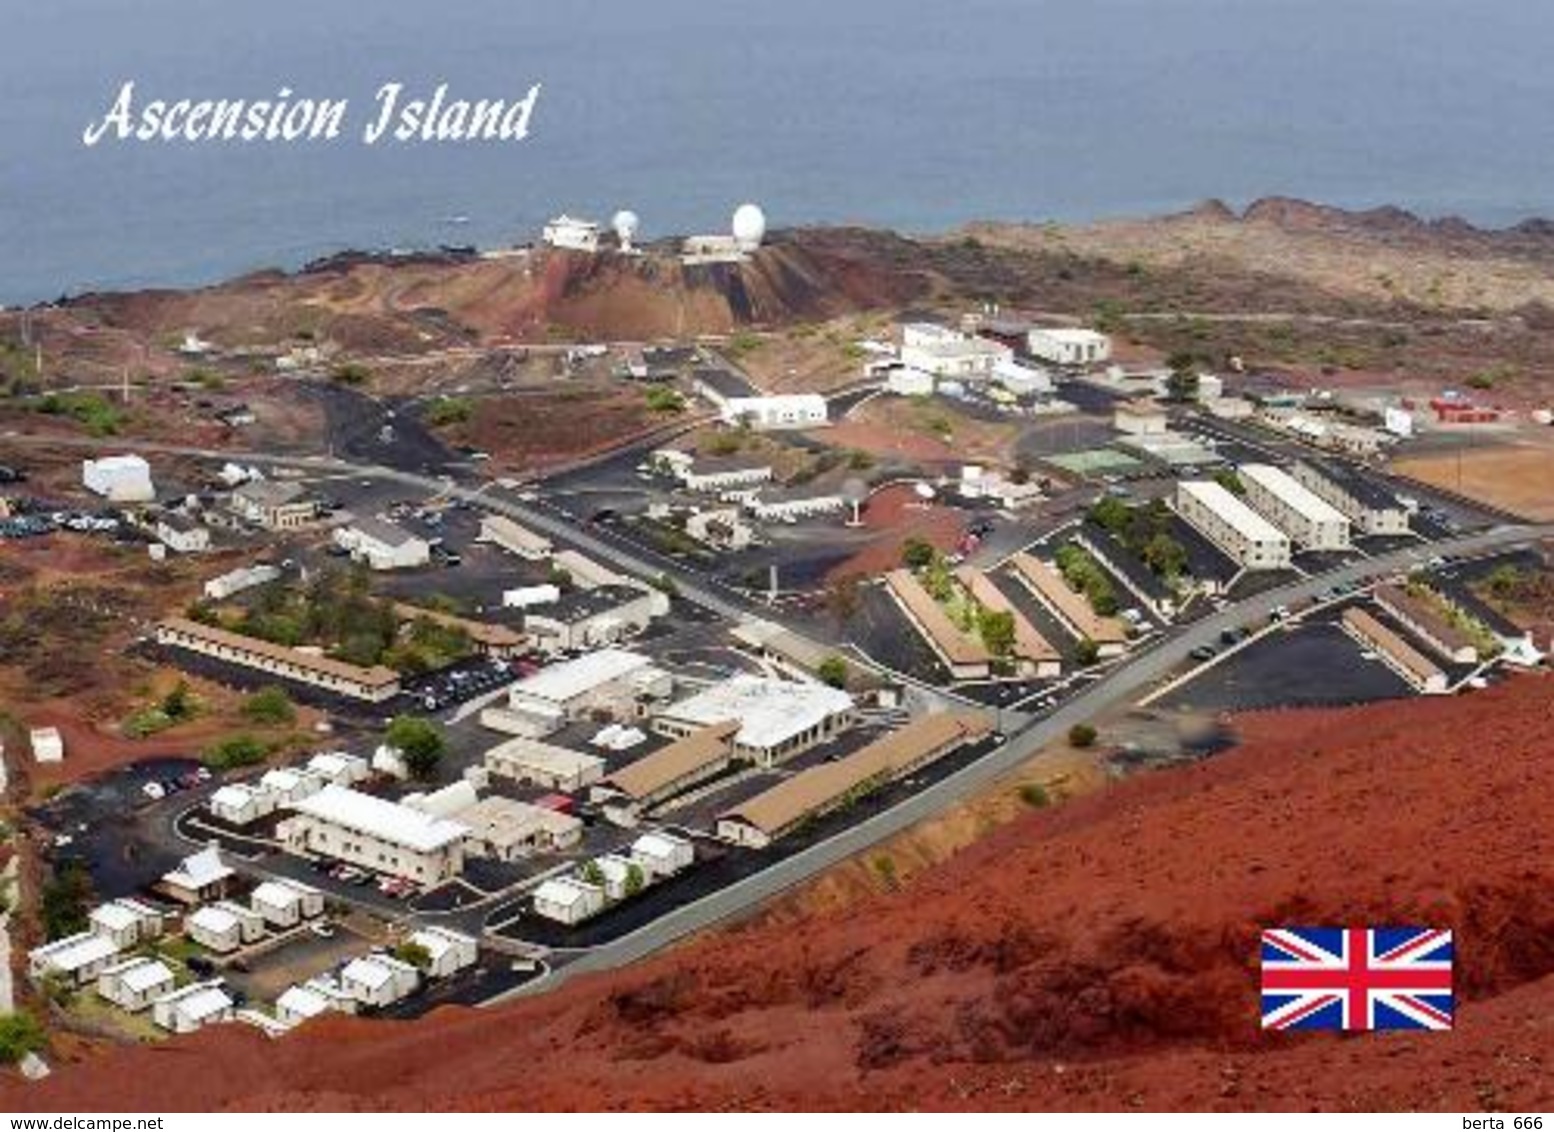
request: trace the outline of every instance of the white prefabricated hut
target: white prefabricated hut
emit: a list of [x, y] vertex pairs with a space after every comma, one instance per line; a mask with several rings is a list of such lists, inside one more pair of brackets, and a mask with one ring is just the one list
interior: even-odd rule
[[113, 964], [99, 973], [96, 985], [98, 995], [122, 1009], [135, 1012], [149, 1008], [154, 1000], [173, 991], [177, 982], [173, 972], [164, 962], [145, 956], [137, 956]]

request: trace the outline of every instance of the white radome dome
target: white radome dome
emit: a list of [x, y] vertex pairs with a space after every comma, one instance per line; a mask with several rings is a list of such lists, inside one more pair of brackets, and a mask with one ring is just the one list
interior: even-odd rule
[[732, 232], [736, 243], [746, 250], [752, 250], [760, 246], [766, 235], [767, 223], [763, 210], [752, 202], [741, 205], [735, 212], [732, 221]]
[[622, 242], [630, 242], [636, 235], [640, 227], [640, 219], [634, 211], [628, 210], [621, 210], [616, 212], [612, 220], [612, 227], [615, 232]]

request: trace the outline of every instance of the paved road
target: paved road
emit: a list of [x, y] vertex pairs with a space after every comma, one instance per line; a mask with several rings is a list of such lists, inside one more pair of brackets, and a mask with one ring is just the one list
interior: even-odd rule
[[[1473, 556], [1537, 538], [1554, 537], [1554, 524], [1508, 526], [1360, 560], [1246, 599], [1160, 638], [1046, 716], [1029, 724], [994, 752], [889, 809], [862, 821], [826, 841], [781, 860], [761, 872], [671, 912], [634, 933], [583, 954], [565, 968], [509, 994], [547, 989], [575, 973], [613, 968], [640, 959], [684, 937], [747, 912], [781, 892], [948, 807], [1017, 767], [1074, 725], [1106, 714], [1168, 676], [1197, 647], [1216, 643], [1224, 630], [1265, 620], [1278, 605], [1299, 606], [1339, 583], [1356, 584], [1412, 567], [1436, 555]], [[140, 444], [138, 449], [385, 478], [430, 491], [442, 491], [564, 539], [643, 577], [655, 577], [661, 569], [570, 523], [530, 506], [416, 474], [319, 458], [295, 458]], [[729, 618], [741, 617], [749, 611], [725, 597], [691, 582], [681, 588], [683, 596]], [[105, 447], [97, 439], [15, 438], [60, 446]]]

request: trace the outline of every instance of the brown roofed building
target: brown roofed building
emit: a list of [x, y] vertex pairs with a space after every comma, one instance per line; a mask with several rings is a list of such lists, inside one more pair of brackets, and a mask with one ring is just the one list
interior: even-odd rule
[[1058, 569], [1025, 552], [1012, 556], [1011, 563], [1016, 576], [1071, 634], [1080, 640], [1089, 639], [1098, 646], [1100, 657], [1119, 655], [1126, 647], [1128, 640], [1126, 626], [1119, 619], [1097, 615], [1084, 597], [1071, 589]]
[[1390, 667], [1406, 680], [1415, 690], [1425, 694], [1442, 694], [1448, 690], [1447, 677], [1441, 669], [1395, 632], [1363, 609], [1351, 607], [1343, 612], [1343, 624], [1346, 630], [1380, 655]]
[[955, 679], [985, 679], [990, 675], [992, 657], [982, 643], [960, 629], [910, 570], [903, 568], [890, 572], [885, 578], [887, 589], [905, 616], [924, 638]]
[[518, 655], [526, 647], [526, 638], [523, 633], [509, 626], [469, 619], [444, 612], [427, 609], [397, 601], [394, 606], [396, 615], [407, 623], [423, 618], [443, 627], [463, 631], [482, 655], [497, 658], [506, 658]]
[[987, 734], [990, 726], [982, 716], [956, 713], [939, 713], [920, 718], [840, 760], [812, 766], [719, 816], [718, 834], [731, 842], [762, 849], [806, 821], [841, 807], [851, 797], [907, 775]]
[[183, 618], [169, 618], [155, 626], [154, 635], [158, 644], [188, 651], [351, 698], [378, 704], [391, 699], [400, 693], [399, 674], [383, 666], [361, 667], [318, 654], [287, 647]]
[[1478, 649], [1471, 637], [1453, 624], [1427, 600], [1415, 596], [1402, 587], [1391, 584], [1382, 584], [1375, 589], [1374, 598], [1379, 606], [1438, 653], [1451, 661], [1459, 663], [1476, 663], [1479, 658]]
[[740, 721], [732, 720], [705, 726], [634, 762], [605, 777], [592, 787], [591, 798], [604, 804], [606, 816], [620, 825], [633, 825], [644, 811], [717, 775], [731, 765], [735, 758], [735, 739], [741, 728]]
[[1025, 677], [1050, 678], [1061, 674], [1062, 657], [1060, 651], [1044, 637], [983, 572], [968, 566], [956, 570], [956, 577], [975, 601], [990, 612], [1011, 614], [1014, 628], [1014, 644], [1012, 655], [1018, 674]]

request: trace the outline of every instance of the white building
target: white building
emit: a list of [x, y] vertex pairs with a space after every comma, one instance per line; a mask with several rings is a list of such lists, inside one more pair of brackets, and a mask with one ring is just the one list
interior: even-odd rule
[[606, 901], [603, 889], [573, 877], [556, 877], [545, 880], [535, 891], [532, 904], [535, 914], [566, 925], [575, 925], [603, 911]]
[[276, 1000], [276, 1018], [287, 1026], [292, 1027], [332, 1011], [353, 1012], [355, 1003], [351, 1002], [351, 1011], [341, 1011], [339, 994], [329, 994], [316, 980], [301, 984], [295, 984], [287, 988]]
[[478, 958], [478, 944], [476, 938], [436, 925], [432, 925], [420, 929], [411, 934], [408, 941], [424, 949], [429, 957], [426, 973], [431, 978], [445, 978], [474, 965]]
[[28, 968], [30, 976], [37, 981], [53, 975], [77, 987], [92, 982], [119, 955], [119, 949], [112, 938], [94, 931], [86, 931], [47, 943], [35, 948], [29, 953]]
[[644, 833], [630, 845], [630, 858], [643, 869], [650, 881], [671, 877], [688, 868], [694, 863], [694, 846], [688, 839], [661, 830]]
[[370, 763], [364, 758], [344, 752], [318, 752], [307, 761], [306, 768], [307, 773], [322, 779], [328, 785], [351, 786], [366, 780], [371, 776]]
[[89, 929], [110, 939], [119, 950], [126, 950], [139, 944], [160, 937], [164, 930], [164, 919], [161, 912], [137, 900], [124, 898], [101, 905], [89, 914]]
[[160, 887], [174, 899], [182, 903], [192, 905], [219, 898], [225, 891], [236, 872], [222, 861], [218, 847], [213, 845], [184, 859], [179, 866], [161, 878]]
[[1032, 356], [1055, 365], [1070, 366], [1086, 366], [1098, 364], [1109, 359], [1111, 355], [1111, 343], [1109, 337], [1094, 330], [1070, 328], [1036, 328], [1028, 332], [1027, 347]]
[[506, 708], [487, 708], [480, 717], [483, 725], [508, 734], [539, 738], [554, 732], [569, 722], [599, 711], [620, 718], [637, 718], [642, 715], [641, 704], [669, 695], [673, 679], [644, 655], [607, 647], [563, 663], [550, 666], [512, 686]]
[[591, 864], [597, 872], [597, 878], [609, 902], [617, 902], [633, 894], [633, 876], [637, 877], [637, 883], [643, 886], [647, 884], [647, 873], [634, 860], [617, 854], [605, 854], [592, 860]]
[[526, 609], [546, 605], [559, 600], [561, 596], [560, 587], [547, 583], [504, 591], [502, 597], [503, 607], [508, 608]]
[[267, 790], [242, 783], [232, 783], [221, 786], [210, 797], [210, 810], [213, 818], [234, 826], [247, 826], [273, 813], [278, 799]]
[[277, 808], [289, 808], [297, 802], [321, 790], [330, 780], [316, 773], [292, 768], [278, 768], [267, 770], [259, 780], [259, 788], [270, 795]]
[[1288, 537], [1217, 481], [1204, 480], [1179, 482], [1176, 498], [1176, 509], [1183, 519], [1197, 529], [1245, 569], [1284, 569], [1290, 566], [1291, 545]]
[[303, 527], [318, 517], [317, 503], [309, 497], [303, 485], [297, 483], [255, 479], [240, 485], [233, 490], [229, 502], [231, 511], [241, 519], [267, 530], [276, 531], [293, 530]]
[[999, 361], [995, 366], [992, 375], [994, 381], [1017, 396], [1041, 396], [1055, 392], [1055, 384], [1049, 371], [1043, 368], [1024, 364], [1014, 358]]
[[1166, 435], [1169, 430], [1169, 421], [1167, 413], [1163, 407], [1148, 401], [1127, 401], [1117, 405], [1114, 411], [1114, 427], [1125, 435], [1137, 437], [1157, 437]]
[[210, 531], [199, 523], [182, 515], [164, 514], [157, 519], [155, 530], [156, 538], [174, 553], [200, 553], [210, 549]]
[[251, 908], [268, 925], [278, 930], [293, 927], [305, 920], [321, 915], [324, 910], [324, 894], [313, 887], [283, 878], [263, 881], [251, 893]]
[[219, 979], [206, 982], [193, 984], [155, 999], [152, 1004], [153, 1022], [162, 1028], [176, 1034], [191, 1033], [207, 1025], [233, 1020], [236, 1005]]
[[370, 517], [365, 517], [335, 531], [334, 542], [347, 551], [353, 560], [364, 563], [374, 570], [382, 571], [413, 568], [426, 565], [430, 560], [430, 543], [395, 524]]
[[65, 754], [63, 738], [58, 728], [54, 727], [32, 728], [29, 733], [29, 742], [35, 762], [42, 764], [62, 762]]
[[82, 481], [85, 488], [113, 503], [146, 503], [156, 499], [148, 462], [138, 455], [126, 454], [82, 461]]
[[156, 998], [163, 996], [174, 990], [176, 981], [173, 971], [162, 961], [139, 955], [116, 963], [98, 973], [96, 987], [99, 996], [124, 1010], [135, 1012], [149, 1008]]
[[856, 719], [854, 701], [847, 693], [824, 684], [783, 680], [739, 673], [663, 710], [653, 721], [654, 730], [677, 739], [717, 723], [736, 722], [740, 725], [734, 741], [735, 755], [769, 767], [838, 735], [853, 725]]
[[745, 502], [745, 507], [754, 518], [763, 522], [795, 523], [803, 519], [839, 513], [846, 508], [846, 500], [839, 494], [822, 490], [800, 488], [764, 490]]
[[1400, 536], [1410, 534], [1410, 519], [1408, 511], [1393, 492], [1359, 472], [1335, 462], [1298, 462], [1291, 467], [1291, 474], [1296, 481], [1335, 507], [1349, 519], [1354, 529], [1367, 536]]
[[337, 785], [330, 785], [320, 792], [297, 803], [293, 815], [281, 823], [279, 835], [290, 851], [341, 860], [377, 873], [403, 877], [425, 885], [436, 884], [458, 874], [462, 869], [467, 828], [459, 823], [421, 813], [415, 809]]
[[1351, 527], [1349, 519], [1331, 504], [1278, 467], [1261, 464], [1245, 464], [1238, 469], [1248, 502], [1289, 536], [1294, 544], [1306, 550], [1338, 552], [1351, 546]]
[[931, 372], [914, 367], [897, 364], [889, 366], [884, 369], [886, 391], [898, 396], [913, 397], [924, 397], [933, 395], [936, 387], [936, 378]]
[[533, 784], [544, 789], [566, 793], [575, 793], [598, 781], [604, 774], [605, 760], [598, 756], [561, 747], [524, 737], [514, 737], [487, 751], [483, 760], [484, 767], [492, 777], [509, 779], [520, 785]]
[[493, 795], [481, 800], [460, 814], [459, 820], [469, 827], [469, 852], [474, 855], [510, 863], [540, 853], [560, 852], [576, 847], [582, 839], [583, 823], [579, 818], [555, 809]]
[[384, 953], [375, 953], [368, 956], [354, 958], [345, 965], [339, 976], [340, 987], [345, 994], [364, 1006], [381, 1008], [402, 1000], [415, 992], [419, 986], [421, 975], [415, 967]]
[[540, 610], [528, 613], [523, 626], [535, 646], [547, 652], [585, 650], [618, 643], [645, 630], [654, 619], [669, 613], [669, 597], [659, 590], [633, 585], [608, 585], [586, 590], [574, 590]]
[[1013, 350], [1002, 343], [966, 334], [954, 329], [930, 323], [909, 323], [902, 326], [901, 364], [909, 369], [918, 370], [940, 379], [971, 380], [991, 379], [1000, 363], [1013, 360]]
[[499, 515], [489, 515], [482, 518], [478, 541], [495, 545], [527, 560], [541, 561], [551, 556], [555, 547], [549, 538], [521, 525], [508, 517]]
[[207, 581], [203, 588], [204, 597], [213, 601], [224, 601], [238, 593], [279, 579], [282, 575], [279, 568], [267, 565], [261, 565], [245, 568], [239, 568]]
[[563, 214], [547, 222], [542, 231], [543, 242], [552, 247], [595, 254], [600, 248], [601, 230], [598, 223]]
[[745, 426], [760, 431], [822, 427], [829, 423], [828, 406], [825, 398], [819, 394], [786, 394], [780, 395], [729, 398], [720, 406], [720, 414], [725, 423], [738, 426]]
[[257, 941], [263, 937], [265, 929], [262, 917], [252, 910], [230, 901], [223, 901], [194, 910], [185, 917], [184, 932], [190, 939], [212, 951], [225, 954]]

